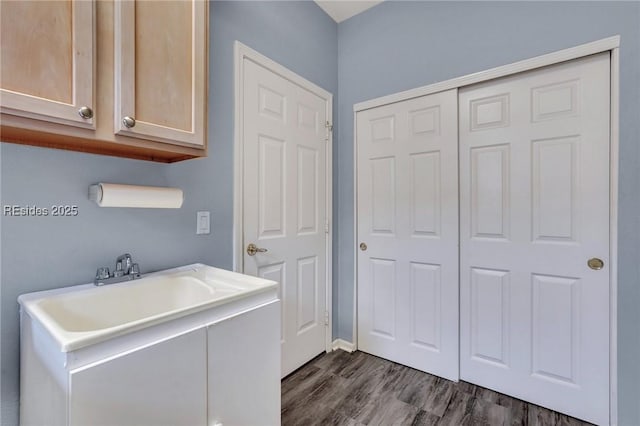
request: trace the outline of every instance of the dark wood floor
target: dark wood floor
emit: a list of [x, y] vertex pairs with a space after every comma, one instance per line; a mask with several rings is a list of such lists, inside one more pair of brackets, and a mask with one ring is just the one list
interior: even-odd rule
[[340, 350], [319, 356], [283, 380], [282, 385], [282, 426], [301, 425], [456, 425], [552, 425], [575, 426], [588, 424], [567, 416], [464, 382], [455, 383], [361, 352], [348, 353]]

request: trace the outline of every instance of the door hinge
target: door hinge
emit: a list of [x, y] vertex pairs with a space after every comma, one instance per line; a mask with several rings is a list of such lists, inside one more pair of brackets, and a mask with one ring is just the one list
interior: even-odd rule
[[330, 230], [330, 228], [329, 219], [325, 219], [325, 233], [328, 234]]
[[332, 133], [333, 129], [333, 125], [328, 121], [326, 121], [325, 126], [325, 127], [327, 130], [326, 136], [325, 138], [325, 142], [328, 142], [330, 138], [330, 133]]
[[325, 326], [328, 326], [329, 324], [329, 312], [327, 311], [325, 311]]

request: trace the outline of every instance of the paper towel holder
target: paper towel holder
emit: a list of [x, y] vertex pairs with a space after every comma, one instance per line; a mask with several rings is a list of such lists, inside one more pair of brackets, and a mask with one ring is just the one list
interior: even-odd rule
[[88, 198], [101, 207], [151, 208], [170, 208], [174, 209], [182, 206], [184, 198], [182, 189], [177, 188], [117, 184], [107, 183], [98, 183], [89, 186]]

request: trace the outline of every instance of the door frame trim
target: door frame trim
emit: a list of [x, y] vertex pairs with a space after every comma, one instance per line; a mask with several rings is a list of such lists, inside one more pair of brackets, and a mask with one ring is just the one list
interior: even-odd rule
[[474, 84], [577, 59], [604, 52], [610, 52], [610, 197], [610, 249], [609, 253], [610, 287], [610, 313], [609, 324], [610, 328], [609, 367], [609, 419], [611, 425], [618, 425], [618, 376], [617, 317], [618, 273], [617, 268], [618, 254], [618, 190], [619, 156], [619, 60], [620, 35], [603, 39], [524, 60], [463, 76], [354, 104], [353, 131], [354, 135], [353, 180], [354, 184], [353, 205], [353, 222], [354, 226], [353, 245], [354, 278], [352, 338], [354, 348], [358, 350], [357, 320], [358, 274], [357, 262], [358, 254], [358, 216], [357, 203], [358, 189], [357, 174], [358, 170], [357, 113], [365, 110], [456, 88], [460, 88]]
[[459, 88], [478, 83], [560, 63], [603, 52], [618, 49], [620, 44], [620, 35], [607, 38], [539, 56], [478, 72], [420, 87], [369, 100], [354, 104], [353, 109], [356, 112], [414, 98], [455, 88]]
[[[234, 132], [233, 221], [233, 259], [232, 263], [234, 271], [242, 273], [244, 269], [243, 216], [243, 143], [244, 139], [243, 94], [244, 59], [250, 60], [289, 81], [309, 91], [323, 99], [326, 105], [326, 117], [329, 122], [333, 124], [333, 94], [327, 91], [246, 45], [236, 40], [234, 44]], [[329, 353], [332, 349], [333, 340], [332, 331], [333, 327], [332, 310], [332, 251], [333, 231], [332, 202], [333, 198], [332, 181], [332, 156], [333, 134], [331, 130], [327, 129], [327, 145], [325, 169], [326, 173], [326, 207], [325, 216], [328, 222], [328, 230], [326, 234], [326, 281], [325, 308], [328, 312], [328, 323], [325, 327], [325, 350]], [[326, 225], [320, 224], [321, 229]]]

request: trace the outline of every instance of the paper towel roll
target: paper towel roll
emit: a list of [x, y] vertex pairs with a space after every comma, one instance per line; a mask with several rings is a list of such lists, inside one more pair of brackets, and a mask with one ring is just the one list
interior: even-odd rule
[[89, 187], [89, 198], [97, 203], [100, 207], [119, 207], [142, 208], [181, 208], [183, 201], [183, 191], [178, 188], [129, 185], [102, 183], [98, 183]]

